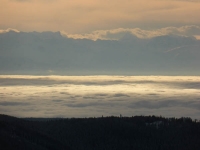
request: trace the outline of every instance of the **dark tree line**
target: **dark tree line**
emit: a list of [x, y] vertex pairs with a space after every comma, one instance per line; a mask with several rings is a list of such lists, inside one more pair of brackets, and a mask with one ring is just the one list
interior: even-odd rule
[[4, 115], [0, 115], [0, 148], [6, 150], [11, 150], [18, 149], [23, 150], [27, 149], [48, 150], [65, 150], [69, 149], [74, 150], [121, 150], [125, 149], [138, 150], [189, 150], [200, 150], [200, 123], [189, 118], [168, 118], [152, 116], [119, 117], [110, 116], [112, 117], [92, 118], [82, 118], [60, 119], [37, 119], [31, 118], [21, 119]]

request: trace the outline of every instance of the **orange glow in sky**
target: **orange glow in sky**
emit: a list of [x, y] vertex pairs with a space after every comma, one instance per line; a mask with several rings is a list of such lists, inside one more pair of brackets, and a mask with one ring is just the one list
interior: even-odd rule
[[65, 31], [72, 34], [79, 33], [86, 33], [91, 32], [97, 30], [103, 30], [119, 28], [134, 28], [136, 27], [149, 29], [153, 29], [171, 26], [200, 25], [200, 1], [198, 0], [150, 0], [139, 0], [141, 1], [133, 0], [134, 1], [126, 0], [110, 0], [108, 1], [102, 0], [36, 0], [1, 0], [0, 9], [0, 29], [14, 28], [23, 31]]

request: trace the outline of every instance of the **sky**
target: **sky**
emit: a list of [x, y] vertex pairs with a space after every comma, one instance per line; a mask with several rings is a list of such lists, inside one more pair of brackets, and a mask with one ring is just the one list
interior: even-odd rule
[[[174, 64], [180, 65], [176, 68], [183, 68], [187, 72], [192, 73], [188, 69], [193, 68], [195, 74], [200, 62], [199, 56], [200, 38], [200, 0], [132, 0], [111, 0], [107, 1], [103, 0], [14, 0], [1, 0], [0, 9], [0, 36], [2, 37], [0, 45], [1, 54], [0, 58], [0, 68], [9, 69], [23, 69], [27, 64], [27, 68], [41, 66], [42, 63], [48, 66], [48, 70], [54, 70], [60, 66], [65, 67], [68, 65], [67, 69], [77, 67], [82, 68], [84, 63], [87, 68], [98, 68], [97, 65], [108, 66], [111, 64], [117, 68], [122, 68], [129, 66], [133, 71], [133, 64], [142, 70], [149, 68], [153, 70], [151, 66], [144, 68], [140, 67], [150, 63], [155, 68], [164, 70], [168, 67], [173, 69]], [[67, 44], [62, 41], [70, 38], [76, 39]], [[132, 40], [132, 45], [125, 43]], [[37, 36], [40, 41], [32, 39]], [[60, 49], [59, 54], [54, 49]], [[75, 40], [78, 39], [89, 39], [89, 41], [85, 40]], [[101, 43], [99, 40], [108, 40]], [[122, 52], [124, 49], [128, 51], [127, 53]], [[47, 54], [53, 57], [45, 57]], [[141, 54], [144, 49], [145, 55]], [[163, 38], [156, 39], [162, 35]], [[115, 43], [110, 41], [121, 41]], [[51, 42], [51, 37], [55, 42]], [[60, 39], [60, 43], [55, 41]], [[133, 52], [128, 50], [133, 48]], [[100, 53], [95, 53], [96, 49]], [[52, 69], [52, 64], [56, 66]], [[52, 31], [48, 33], [43, 31]], [[96, 42], [90, 42], [91, 39]], [[171, 52], [166, 55], [165, 52]], [[45, 61], [44, 63], [45, 58], [50, 58]], [[14, 32], [8, 33], [10, 30]], [[41, 38], [47, 36], [49, 38]], [[110, 42], [110, 46], [106, 45]], [[75, 51], [78, 49], [83, 51]], [[158, 50], [156, 54], [154, 50]], [[174, 62], [173, 66], [170, 62]], [[15, 35], [15, 32], [20, 33]], [[6, 36], [10, 34], [13, 36]], [[120, 67], [116, 64], [122, 65]]]
[[0, 9], [0, 29], [5, 30], [8, 28], [12, 28], [26, 32], [36, 31], [40, 32], [45, 31], [62, 31], [71, 34], [80, 34], [89, 33], [100, 30], [126, 29], [139, 28], [145, 30], [154, 30], [169, 27], [179, 27], [189, 25], [193, 25], [200, 26], [200, 0], [139, 0], [141, 1], [135, 0], [111, 0], [107, 1], [103, 0], [37, 0], [1, 0]]
[[[0, 33], [5, 33], [0, 35], [0, 71], [5, 74], [14, 73], [18, 70], [22, 74], [26, 71], [31, 71], [42, 74], [41, 70], [48, 71], [48, 74], [60, 74], [55, 71], [64, 71], [79, 75], [85, 71], [89, 74], [106, 74], [126, 73], [131, 70], [130, 75], [146, 73], [153, 75], [163, 74], [168, 75], [171, 73], [177, 75], [199, 75], [199, 68], [200, 64], [199, 53], [200, 41], [195, 39], [200, 39], [200, 0], [83, 0], [0, 0]], [[25, 117], [77, 117], [109, 115], [117, 115], [121, 114], [126, 116], [139, 115], [151, 115], [176, 116], [176, 117], [187, 116], [194, 118], [199, 118], [200, 114], [199, 104], [200, 90], [200, 77], [160, 77], [152, 76], [146, 77], [142, 76], [137, 78], [128, 76], [126, 77], [121, 76], [117, 77], [102, 77], [98, 76], [92, 77], [64, 77], [64, 80], [59, 77], [31, 77], [37, 79], [31, 79], [27, 76], [13, 77], [4, 77], [0, 76], [0, 113]], [[80, 39], [91, 39], [89, 40], [73, 40], [67, 38]], [[163, 35], [170, 35], [159, 38], [155, 38]]]

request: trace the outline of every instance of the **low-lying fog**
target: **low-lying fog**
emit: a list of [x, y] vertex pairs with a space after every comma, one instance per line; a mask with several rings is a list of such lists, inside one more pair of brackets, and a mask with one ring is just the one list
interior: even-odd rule
[[190, 117], [200, 119], [200, 77], [188, 76], [6, 76], [0, 75], [0, 113], [21, 117], [90, 117], [111, 116], [111, 115], [118, 116], [121, 114], [124, 116], [147, 115], [160, 115], [166, 117]]

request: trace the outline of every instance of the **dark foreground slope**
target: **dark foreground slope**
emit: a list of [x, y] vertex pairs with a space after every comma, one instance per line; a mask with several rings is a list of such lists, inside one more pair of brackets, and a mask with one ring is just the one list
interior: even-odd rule
[[200, 150], [200, 123], [193, 121], [189, 118], [181, 118], [177, 119], [173, 118], [166, 118], [150, 116], [121, 117], [123, 118], [115, 117], [89, 118], [81, 119], [76, 118], [68, 119], [21, 119], [4, 115], [0, 115], [0, 148], [4, 150], [9, 149], [9, 150], [20, 149], [20, 150], [27, 149], [48, 150], [46, 149], [54, 150], [71, 149], [100, 150], [105, 149], [110, 150], [120, 149], [159, 150]]

